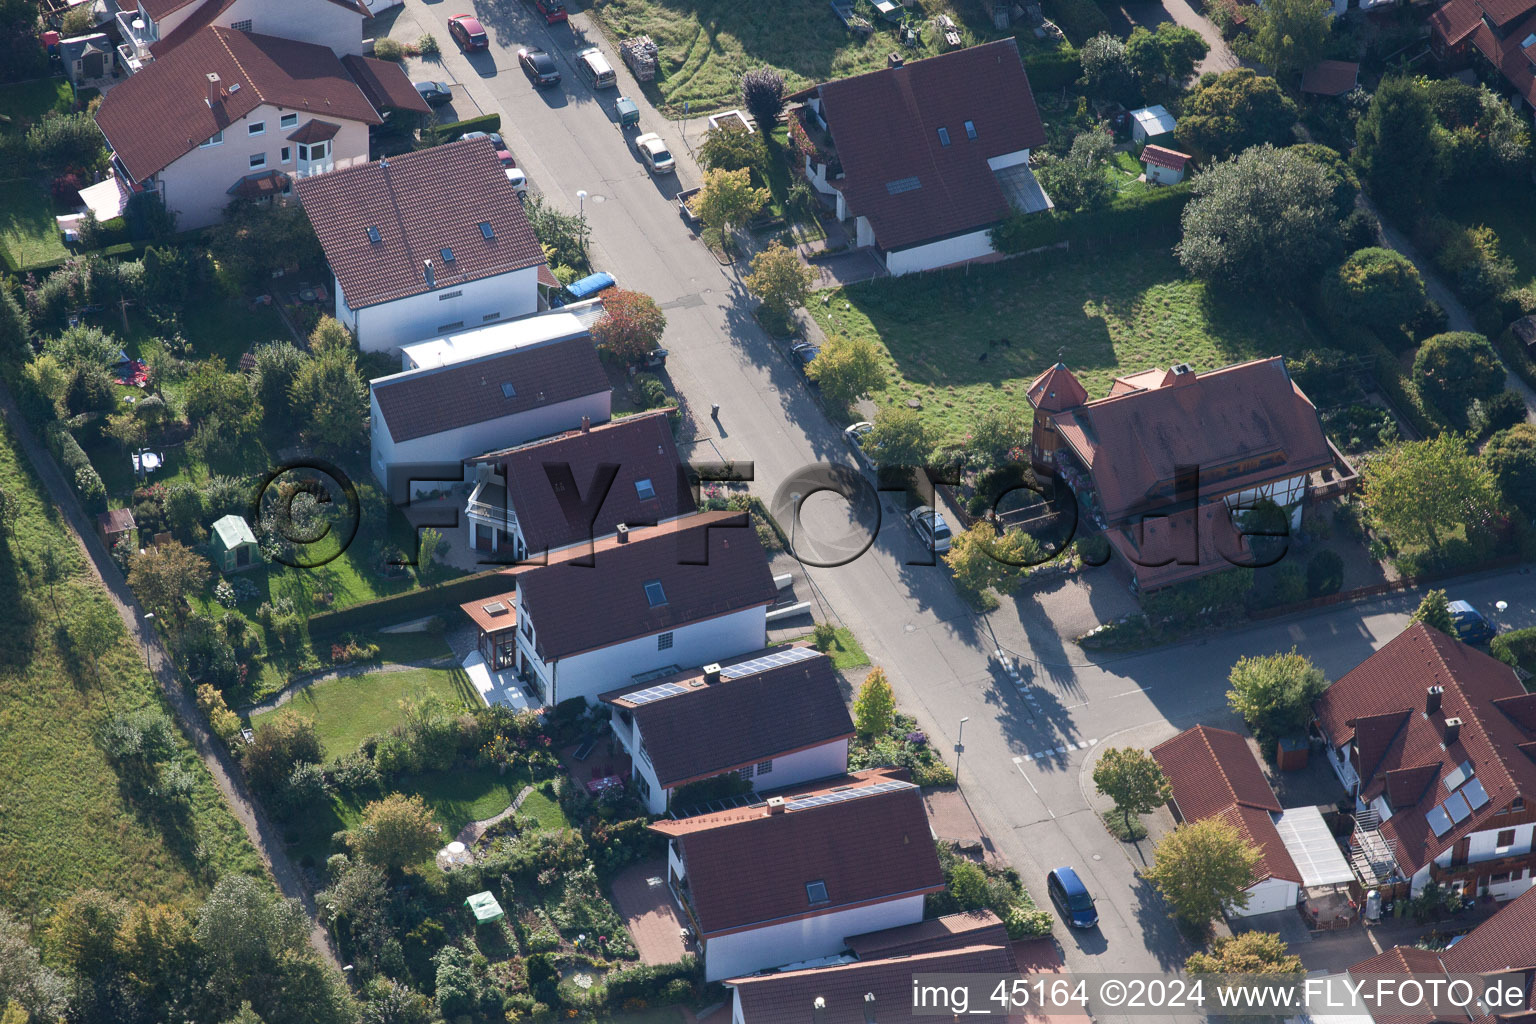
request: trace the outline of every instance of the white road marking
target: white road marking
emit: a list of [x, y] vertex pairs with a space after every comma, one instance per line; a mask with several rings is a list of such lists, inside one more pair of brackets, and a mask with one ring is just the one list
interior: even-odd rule
[[1024, 771], [1019, 758], [1014, 758], [1014, 762], [1021, 775], [1049, 814], [1051, 819], [1056, 819], [1055, 813], [1043, 799], [1032, 781]]
[[[1051, 749], [1032, 753], [1025, 756], [1031, 760], [1038, 760], [1090, 747], [1097, 744], [1098, 738], [1091, 738], [1087, 740], [1055, 747]], [[1015, 764], [1019, 764], [1023, 759], [1016, 756], [1013, 760]]]

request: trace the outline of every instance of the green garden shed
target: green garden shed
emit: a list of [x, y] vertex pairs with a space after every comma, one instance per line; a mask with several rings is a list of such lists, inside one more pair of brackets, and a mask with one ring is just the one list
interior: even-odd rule
[[259, 548], [253, 532], [244, 518], [230, 513], [212, 524], [212, 538], [213, 560], [218, 569], [224, 572], [238, 571], [259, 564], [261, 560]]

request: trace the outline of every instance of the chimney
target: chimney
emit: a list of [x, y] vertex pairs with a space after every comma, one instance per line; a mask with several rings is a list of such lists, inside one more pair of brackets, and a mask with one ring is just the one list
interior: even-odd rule
[[580, 428], [582, 433], [586, 433], [590, 432], [591, 424], [590, 416], [585, 415], [581, 417], [581, 424]]
[[626, 524], [622, 523], [616, 525], [616, 541], [620, 544], [624, 544], [628, 542], [629, 538], [629, 529]]
[[720, 682], [722, 671], [721, 665], [717, 663], [711, 663], [703, 666], [704, 679], [707, 684], [714, 684]]
[[824, 1024], [827, 1020], [827, 1006], [825, 998], [821, 996], [817, 996], [813, 1002], [813, 1024]]
[[767, 799], [767, 805], [766, 814], [770, 816], [784, 813], [786, 801], [782, 796], [775, 796]]
[[864, 997], [864, 1014], [865, 1024], [876, 1024], [875, 1007], [876, 998], [872, 992], [867, 992]]
[[887, 64], [888, 68], [898, 68], [902, 67], [904, 63], [904, 59], [900, 53], [894, 52], [888, 53]]
[[1425, 710], [1426, 715], [1431, 715], [1440, 710], [1442, 701], [1443, 691], [1443, 686], [1437, 685], [1432, 685], [1426, 689]]
[[1462, 719], [1458, 717], [1450, 717], [1445, 719], [1444, 728], [1444, 743], [1447, 748], [1458, 739], [1460, 730], [1463, 723]]
[[207, 88], [206, 102], [211, 109], [221, 101], [221, 77], [216, 73], [210, 73], [206, 74]]
[[429, 289], [435, 288], [435, 275], [433, 265], [430, 259], [423, 260], [423, 267], [426, 284]]

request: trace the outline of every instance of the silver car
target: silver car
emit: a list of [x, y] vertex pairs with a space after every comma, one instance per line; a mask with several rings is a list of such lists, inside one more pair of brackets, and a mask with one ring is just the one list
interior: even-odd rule
[[907, 519], [909, 524], [926, 546], [937, 554], [945, 553], [949, 550], [952, 534], [949, 526], [942, 514], [931, 508], [921, 507], [908, 512]]

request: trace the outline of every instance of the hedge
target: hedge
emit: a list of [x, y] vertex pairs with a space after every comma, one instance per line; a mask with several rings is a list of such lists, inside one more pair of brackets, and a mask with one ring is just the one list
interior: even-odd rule
[[454, 141], [471, 131], [499, 132], [501, 125], [501, 117], [499, 113], [490, 113], [451, 123], [439, 125], [435, 130], [436, 137], [442, 143]]
[[1493, 655], [1510, 666], [1520, 668], [1536, 676], [1536, 628], [1526, 628], [1501, 634], [1492, 641], [1489, 649]]
[[1405, 385], [1402, 364], [1387, 346], [1378, 339], [1374, 339], [1369, 347], [1369, 354], [1376, 362], [1375, 372], [1379, 386], [1392, 402], [1397, 412], [1404, 416], [1421, 436], [1426, 438], [1439, 435], [1449, 426], [1421, 400], [1416, 389], [1411, 390]]
[[1188, 182], [1137, 193], [1121, 194], [1108, 205], [1094, 210], [1075, 213], [1053, 211], [1044, 213], [1016, 214], [992, 230], [992, 241], [998, 250], [1007, 253], [1019, 253], [1062, 243], [1076, 244], [1112, 241], [1119, 245], [1133, 239], [1142, 246], [1178, 232], [1183, 210], [1191, 196]]
[[1044, 15], [1055, 23], [1074, 46], [1080, 46], [1094, 36], [1102, 32], [1111, 32], [1111, 27], [1108, 18], [1093, 0], [1044, 0]]
[[640, 999], [651, 1005], [657, 1005], [663, 1001], [663, 993], [672, 982], [682, 980], [696, 987], [699, 980], [697, 960], [691, 955], [685, 955], [682, 959], [672, 964], [642, 965], [613, 972], [603, 981], [609, 1006], [621, 1007], [630, 999]]
[[512, 589], [512, 582], [499, 568], [456, 579], [433, 587], [413, 590], [331, 611], [318, 613], [309, 619], [310, 637], [330, 636], [405, 620], [413, 616], [436, 613], [469, 601], [500, 594]]
[[1072, 87], [1082, 75], [1082, 70], [1078, 50], [1068, 47], [1047, 52], [1033, 52], [1026, 56], [1024, 62], [1028, 79], [1034, 91], [1039, 92]]
[[72, 433], [60, 423], [52, 423], [44, 430], [47, 445], [63, 471], [64, 476], [73, 486], [87, 512], [98, 513], [106, 510], [107, 496], [103, 481]]

